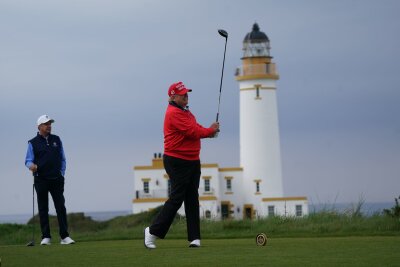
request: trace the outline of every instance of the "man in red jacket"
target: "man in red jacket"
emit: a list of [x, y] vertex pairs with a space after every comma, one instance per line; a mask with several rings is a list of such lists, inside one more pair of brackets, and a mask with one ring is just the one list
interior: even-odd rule
[[172, 83], [168, 90], [169, 100], [169, 104], [166, 111], [164, 122], [164, 152], [163, 159], [164, 167], [171, 181], [171, 192], [169, 198], [165, 203], [162, 209], [155, 219], [150, 227], [145, 228], [144, 235], [144, 244], [146, 248], [156, 248], [155, 241], [158, 238], [164, 239], [169, 229], [178, 210], [184, 202], [187, 225], [188, 241], [190, 242], [189, 247], [200, 247], [200, 227], [198, 190], [201, 172], [201, 166], [199, 157], [201, 145], [200, 138], [214, 137], [219, 130], [219, 123], [215, 122], [207, 129], [196, 122], [195, 116], [189, 110], [187, 106], [188, 102], [188, 93], [193, 90], [186, 88], [182, 82]]

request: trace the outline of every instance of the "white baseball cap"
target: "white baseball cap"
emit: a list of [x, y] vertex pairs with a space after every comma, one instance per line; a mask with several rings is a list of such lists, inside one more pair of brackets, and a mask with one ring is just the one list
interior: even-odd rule
[[46, 123], [50, 121], [52, 123], [55, 121], [52, 119], [47, 115], [43, 115], [39, 117], [37, 121], [37, 126], [41, 125], [42, 124]]

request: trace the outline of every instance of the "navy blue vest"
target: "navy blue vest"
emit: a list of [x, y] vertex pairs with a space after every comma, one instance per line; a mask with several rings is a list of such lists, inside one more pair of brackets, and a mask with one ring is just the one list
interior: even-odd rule
[[30, 140], [29, 142], [32, 145], [34, 154], [34, 163], [38, 166], [37, 171], [34, 175], [43, 178], [57, 178], [61, 176], [61, 165], [62, 161], [61, 148], [61, 142], [60, 138], [56, 135], [50, 134], [47, 139], [43, 137], [38, 133], [37, 136]]

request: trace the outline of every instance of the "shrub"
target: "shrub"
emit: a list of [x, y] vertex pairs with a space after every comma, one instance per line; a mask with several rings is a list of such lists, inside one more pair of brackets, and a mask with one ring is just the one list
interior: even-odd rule
[[396, 218], [400, 218], [400, 208], [399, 203], [400, 195], [399, 198], [395, 198], [395, 205], [390, 209], [384, 209], [383, 212], [385, 215]]

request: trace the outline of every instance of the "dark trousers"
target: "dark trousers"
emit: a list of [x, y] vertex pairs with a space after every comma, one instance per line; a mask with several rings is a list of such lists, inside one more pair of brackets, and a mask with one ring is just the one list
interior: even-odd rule
[[162, 209], [155, 219], [150, 227], [150, 233], [158, 237], [163, 239], [166, 235], [178, 210], [184, 201], [185, 205], [185, 211], [187, 223], [187, 228], [188, 240], [192, 241], [196, 239], [200, 239], [199, 199], [198, 190], [201, 172], [200, 160], [190, 161], [164, 155], [163, 160], [165, 169], [171, 182], [171, 191], [169, 199], [165, 203]]
[[59, 234], [62, 239], [69, 236], [68, 229], [67, 217], [65, 205], [64, 190], [64, 178], [60, 177], [53, 179], [46, 179], [35, 177], [34, 185], [36, 190], [39, 214], [42, 236], [42, 238], [51, 238], [50, 231], [49, 217], [48, 212], [49, 212], [48, 203], [48, 194], [51, 194], [56, 211], [59, 227]]

